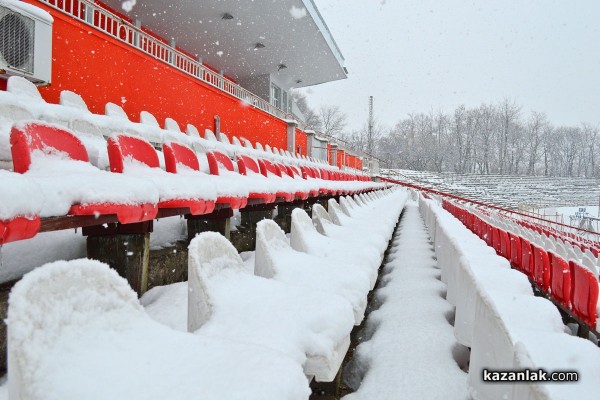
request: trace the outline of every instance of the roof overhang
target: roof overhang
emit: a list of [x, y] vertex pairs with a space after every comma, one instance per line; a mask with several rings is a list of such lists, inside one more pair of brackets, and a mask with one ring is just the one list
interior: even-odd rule
[[[162, 37], [175, 40], [177, 46], [202, 58], [202, 61], [236, 80], [242, 80], [252, 76], [276, 74], [278, 81], [290, 87], [303, 87], [346, 78], [343, 57], [325, 23], [312, 0], [255, 0], [251, 1], [229, 0], [178, 0], [172, 1], [144, 0], [138, 2], [127, 15]], [[104, 0], [111, 7], [121, 11], [121, 0]]]

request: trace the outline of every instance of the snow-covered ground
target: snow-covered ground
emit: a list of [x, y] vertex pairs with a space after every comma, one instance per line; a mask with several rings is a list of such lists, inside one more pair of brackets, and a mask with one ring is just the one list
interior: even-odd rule
[[400, 225], [394, 238], [388, 261], [384, 267], [382, 281], [383, 287], [376, 291], [376, 298], [383, 303], [380, 308], [370, 314], [367, 324], [369, 329], [374, 331], [372, 338], [359, 345], [355, 354], [358, 359], [356, 368], [367, 370], [357, 392], [344, 397], [345, 400], [380, 399], [436, 399], [463, 400], [468, 398], [467, 375], [458, 365], [456, 359], [465, 367], [468, 360], [468, 350], [456, 343], [452, 330], [453, 308], [444, 298], [446, 285], [440, 281], [440, 271], [435, 260], [433, 249], [416, 204], [410, 201], [406, 206]]
[[576, 206], [588, 204], [597, 204], [600, 193], [600, 180], [589, 178], [495, 175], [440, 173], [424, 171], [400, 170], [383, 170], [382, 175], [391, 178], [464, 197], [515, 210], [537, 209], [551, 207]]

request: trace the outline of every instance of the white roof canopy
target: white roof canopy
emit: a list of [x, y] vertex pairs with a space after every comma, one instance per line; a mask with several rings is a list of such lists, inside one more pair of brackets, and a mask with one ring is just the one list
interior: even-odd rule
[[[177, 46], [202, 58], [202, 61], [237, 80], [259, 75], [274, 74], [279, 81], [291, 87], [302, 87], [347, 78], [343, 64], [344, 60], [327, 27], [312, 0], [255, 0], [251, 1], [229, 0], [178, 0], [172, 1], [144, 0], [137, 2], [132, 11], [126, 14], [131, 18], [140, 20], [143, 26], [168, 39], [175, 39]], [[120, 10], [121, 0], [105, 0], [109, 6]]]

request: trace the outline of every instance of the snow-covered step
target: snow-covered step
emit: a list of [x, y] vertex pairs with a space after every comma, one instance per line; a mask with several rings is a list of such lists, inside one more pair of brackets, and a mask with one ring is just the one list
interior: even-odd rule
[[443, 297], [445, 286], [439, 279], [440, 272], [437, 266], [427, 232], [415, 202], [408, 202], [394, 238], [388, 261], [384, 266], [383, 287], [377, 290], [376, 298], [382, 301], [381, 307], [369, 315], [367, 326], [375, 331], [370, 340], [360, 344], [357, 349], [355, 362], [359, 369], [366, 367], [366, 372], [358, 391], [343, 398], [349, 400], [376, 399], [468, 399], [467, 376], [454, 359], [463, 356], [463, 361], [469, 357], [466, 350], [457, 344], [447, 317], [452, 315], [453, 308]]

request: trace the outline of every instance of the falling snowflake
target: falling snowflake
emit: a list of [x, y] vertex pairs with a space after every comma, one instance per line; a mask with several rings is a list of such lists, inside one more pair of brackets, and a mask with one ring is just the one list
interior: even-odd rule
[[289, 12], [294, 19], [300, 19], [306, 16], [307, 14], [307, 12], [305, 8], [303, 7], [297, 8], [299, 7], [292, 6], [292, 7]]
[[136, 0], [125, 0], [127, 1], [123, 1], [121, 6], [124, 11], [128, 12], [132, 11], [133, 8], [136, 4]]

